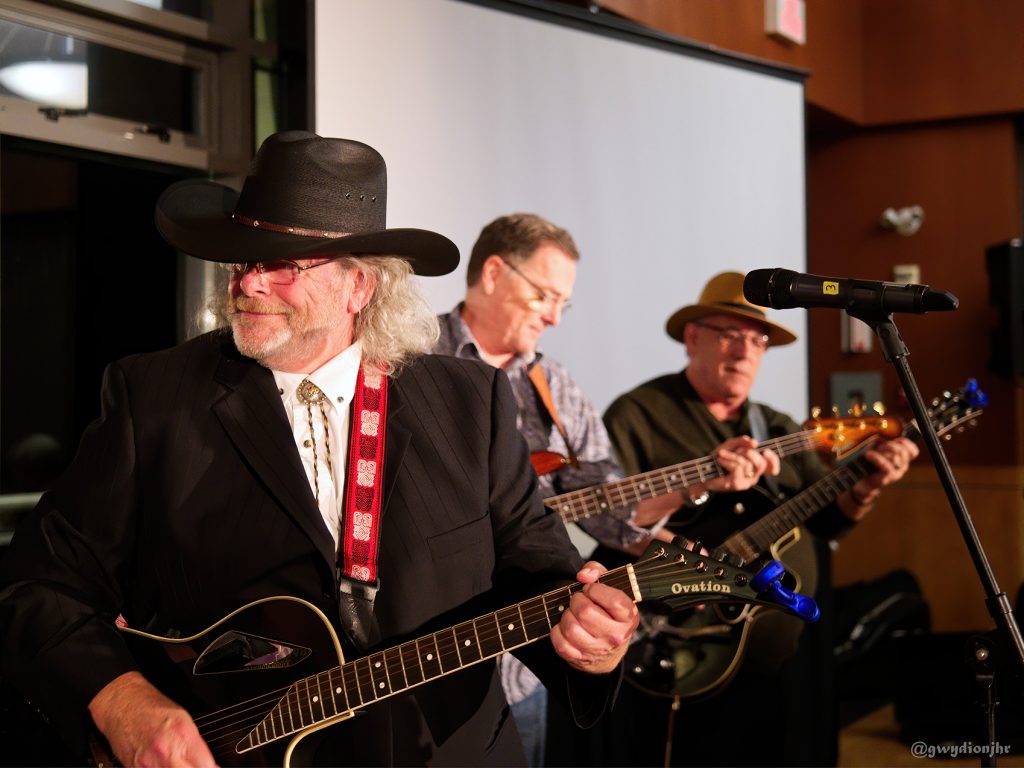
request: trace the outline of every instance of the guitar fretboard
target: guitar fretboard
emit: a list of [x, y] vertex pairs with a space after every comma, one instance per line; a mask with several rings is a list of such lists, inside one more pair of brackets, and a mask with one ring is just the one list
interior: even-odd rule
[[[273, 708], [237, 747], [239, 752], [245, 752], [338, 716], [344, 715], [384, 698], [548, 636], [568, 607], [571, 596], [584, 585], [576, 583], [483, 616], [296, 681]], [[635, 602], [640, 599], [629, 565], [605, 573], [601, 581], [631, 594]]]
[[[613, 510], [624, 508], [644, 500], [656, 497], [722, 476], [726, 473], [713, 457], [708, 456], [665, 467], [600, 485], [547, 498], [544, 502], [547, 507], [557, 512], [565, 523], [571, 523]], [[773, 450], [781, 457], [812, 450], [819, 444], [818, 431], [811, 429], [761, 442], [759, 448]]]
[[726, 551], [738, 556], [747, 562], [768, 551], [772, 544], [794, 528], [802, 524], [819, 511], [833, 502], [857, 482], [875, 471], [875, 467], [861, 456], [829, 474], [743, 530], [729, 537], [722, 545]]
[[[823, 508], [832, 503], [859, 481], [876, 471], [876, 467], [865, 458], [862, 449], [860, 453], [845, 464], [827, 475], [746, 528], [729, 537], [722, 546], [726, 551], [739, 557], [745, 562], [749, 562], [767, 551], [778, 540], [794, 528], [802, 524]], [[943, 415], [944, 411], [931, 411], [930, 416], [939, 436], [944, 435], [967, 419], [976, 416], [978, 412], [969, 409], [966, 415], [953, 414], [952, 420], [945, 424], [934, 424], [938, 415]], [[921, 436], [914, 422], [908, 422], [903, 429], [903, 436], [916, 440]]]

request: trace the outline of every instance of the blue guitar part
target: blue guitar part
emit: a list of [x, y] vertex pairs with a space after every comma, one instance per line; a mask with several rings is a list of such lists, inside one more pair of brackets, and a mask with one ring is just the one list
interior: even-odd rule
[[782, 563], [776, 560], [772, 560], [763, 567], [754, 577], [751, 582], [751, 586], [762, 596], [780, 605], [804, 620], [810, 622], [816, 621], [820, 616], [820, 611], [815, 601], [810, 597], [796, 593], [781, 584], [781, 580], [785, 573], [785, 569]]

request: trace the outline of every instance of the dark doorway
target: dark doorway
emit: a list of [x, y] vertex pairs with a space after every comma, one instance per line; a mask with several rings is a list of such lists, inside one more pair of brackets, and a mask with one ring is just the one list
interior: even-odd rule
[[45, 491], [73, 457], [82, 430], [99, 415], [99, 388], [106, 364], [125, 355], [168, 347], [176, 343], [177, 255], [155, 232], [152, 213], [159, 193], [176, 179], [194, 172], [26, 141], [5, 140], [0, 157], [0, 377], [0, 494]]

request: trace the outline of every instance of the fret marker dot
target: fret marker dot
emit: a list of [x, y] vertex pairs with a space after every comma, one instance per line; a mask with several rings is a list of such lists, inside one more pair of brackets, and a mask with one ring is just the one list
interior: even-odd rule
[[379, 661], [375, 663], [375, 667], [378, 668], [382, 667], [381, 666], [381, 664]]
[[315, 704], [319, 699], [319, 697], [317, 696], [313, 696], [312, 700]]
[[559, 605], [558, 607], [558, 611], [561, 612], [562, 612], [565, 610], [565, 606], [563, 605]]
[[383, 682], [378, 684], [380, 689], [384, 689], [385, 688], [385, 684]]
[[464, 646], [468, 647], [469, 646], [471, 645], [471, 641], [467, 639], [467, 640], [464, 641]]
[[507, 629], [510, 630], [514, 629], [515, 624], [510, 623], [509, 625], [508, 623]]
[[429, 661], [433, 659], [433, 655], [432, 653], [428, 653], [426, 657], [428, 661]]
[[339, 686], [340, 687], [336, 687], [335, 692], [337, 694], [341, 694], [342, 692], [342, 688]]

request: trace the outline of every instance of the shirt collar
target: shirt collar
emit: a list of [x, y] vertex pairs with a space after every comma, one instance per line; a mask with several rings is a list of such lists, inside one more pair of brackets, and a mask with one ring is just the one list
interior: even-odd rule
[[354, 396], [357, 375], [361, 362], [361, 344], [357, 341], [316, 370], [308, 374], [271, 370], [283, 399], [287, 405], [300, 405], [296, 393], [299, 384], [305, 379], [309, 379], [324, 392], [327, 400], [339, 409], [351, 403]]
[[[477, 342], [469, 327], [462, 318], [463, 303], [459, 303], [445, 318], [449, 337], [452, 344], [451, 354], [456, 357], [465, 358], [481, 359]], [[538, 349], [530, 356], [520, 355], [512, 358], [507, 366], [506, 370], [518, 367], [531, 368], [541, 360], [543, 356], [542, 351]]]

